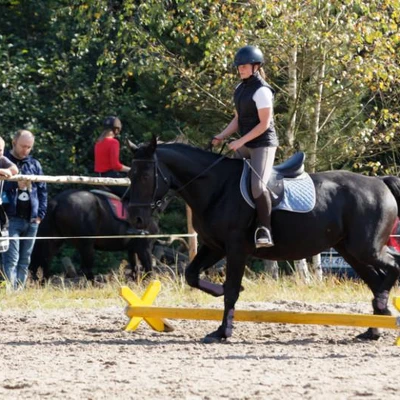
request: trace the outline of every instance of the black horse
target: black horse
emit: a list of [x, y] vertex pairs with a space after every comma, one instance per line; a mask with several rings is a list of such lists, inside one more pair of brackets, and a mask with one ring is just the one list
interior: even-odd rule
[[[238, 299], [247, 256], [251, 255], [272, 260], [302, 259], [319, 253], [328, 247], [334, 247], [354, 269], [370, 288], [374, 296], [372, 302], [374, 314], [389, 315], [388, 302], [389, 292], [399, 277], [399, 257], [389, 253], [386, 244], [399, 211], [400, 189], [400, 178], [394, 177], [377, 178], [344, 171], [328, 171], [310, 175], [315, 188], [316, 200], [314, 208], [310, 212], [298, 213], [279, 210], [272, 213], [272, 225], [275, 247], [255, 249], [253, 236], [256, 225], [256, 213], [242, 197], [239, 187], [243, 161], [228, 158], [190, 146], [181, 144], [158, 144], [154, 137], [151, 142], [138, 148], [130, 143], [134, 155], [129, 176], [131, 181], [129, 212], [131, 223], [138, 228], [145, 228], [151, 220], [151, 211], [164, 197], [169, 188], [175, 190], [191, 207], [193, 214], [193, 224], [202, 244], [196, 256], [186, 269], [185, 276], [189, 285], [200, 289], [214, 296], [224, 295], [224, 312], [221, 326], [204, 338], [204, 342], [219, 342], [231, 336], [232, 332], [235, 304]], [[227, 257], [225, 284], [220, 285], [200, 279], [200, 273], [213, 265], [223, 257]], [[375, 328], [370, 328], [359, 337], [365, 339], [377, 339], [381, 333]]]
[[[44, 279], [49, 279], [51, 260], [59, 251], [64, 242], [69, 242], [78, 250], [81, 260], [81, 269], [87, 279], [93, 281], [94, 277], [93, 272], [94, 254], [95, 250], [112, 251], [128, 250], [128, 261], [131, 265], [134, 279], [138, 271], [135, 254], [137, 254], [146, 274], [150, 274], [152, 269], [152, 251], [153, 240], [143, 238], [119, 238], [113, 239], [100, 237], [105, 236], [119, 236], [133, 234], [133, 230], [128, 222], [114, 216], [110, 204], [105, 196], [85, 190], [67, 190], [60, 193], [49, 202], [47, 213], [39, 227], [38, 235], [32, 255], [30, 267], [33, 279], [37, 279], [38, 267], [42, 267]], [[69, 237], [73, 239], [40, 239], [40, 237]], [[158, 229], [153, 220], [149, 226], [154, 234]], [[99, 238], [78, 238], [81, 237], [92, 237], [99, 236]]]

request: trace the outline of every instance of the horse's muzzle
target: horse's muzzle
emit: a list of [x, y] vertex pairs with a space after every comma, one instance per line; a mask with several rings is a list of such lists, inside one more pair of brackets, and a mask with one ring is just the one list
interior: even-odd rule
[[151, 213], [147, 212], [150, 210], [143, 210], [143, 209], [136, 206], [128, 206], [128, 220], [131, 226], [138, 229], [143, 230], [148, 228], [151, 221]]

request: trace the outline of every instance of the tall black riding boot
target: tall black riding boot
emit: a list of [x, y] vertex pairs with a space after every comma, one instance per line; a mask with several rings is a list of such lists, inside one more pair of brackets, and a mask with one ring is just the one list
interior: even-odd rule
[[271, 214], [272, 204], [269, 192], [263, 192], [262, 195], [255, 199], [255, 202], [259, 225], [255, 233], [255, 242], [256, 248], [265, 247], [270, 247], [274, 246], [271, 233]]

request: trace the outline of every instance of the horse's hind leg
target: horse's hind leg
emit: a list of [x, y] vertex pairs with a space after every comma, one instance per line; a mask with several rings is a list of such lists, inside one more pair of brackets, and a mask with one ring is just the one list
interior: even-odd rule
[[[363, 254], [361, 258], [356, 258], [347, 251], [343, 245], [334, 246], [343, 257], [354, 269], [371, 290], [374, 296], [372, 301], [373, 311], [375, 315], [391, 315], [388, 305], [389, 292], [396, 282], [399, 277], [400, 272], [399, 265], [400, 260], [388, 253], [386, 245], [379, 254]], [[381, 336], [379, 328], [369, 328], [365, 333], [358, 336], [359, 338], [363, 339], [376, 340]]]
[[51, 274], [51, 263], [53, 259], [59, 252], [64, 242], [63, 240], [49, 240], [48, 243], [42, 243], [45, 248], [47, 244], [47, 249], [44, 250], [42, 266], [43, 272], [43, 278], [47, 280], [50, 278]]
[[39, 284], [44, 284], [45, 281], [49, 280], [51, 273], [50, 269], [52, 260], [59, 251], [64, 241], [56, 240], [39, 239], [36, 240], [34, 249], [31, 256], [30, 270], [31, 270], [33, 280], [38, 281], [39, 279], [38, 274], [38, 270], [40, 266], [42, 269], [42, 279]]
[[398, 280], [400, 275], [400, 256], [389, 253], [387, 246], [384, 246], [376, 261], [371, 263], [376, 269], [381, 278], [382, 284], [374, 294], [373, 306], [375, 314], [384, 315], [391, 315], [388, 305], [389, 293]]
[[197, 288], [203, 291], [216, 297], [224, 295], [224, 288], [222, 285], [203, 280], [199, 277], [201, 272], [211, 267], [223, 258], [225, 254], [222, 250], [214, 250], [205, 245], [202, 245], [191, 263], [190, 263], [185, 270], [185, 277], [188, 284], [192, 287]]
[[379, 279], [376, 279], [375, 284], [381, 283], [378, 287], [370, 288], [373, 292], [374, 296], [372, 303], [374, 311], [374, 314], [381, 315], [391, 315], [388, 305], [389, 293], [397, 281], [400, 275], [400, 257], [395, 257], [388, 252], [388, 248], [384, 246], [380, 253], [372, 255], [368, 259], [363, 256], [362, 262], [373, 267]]

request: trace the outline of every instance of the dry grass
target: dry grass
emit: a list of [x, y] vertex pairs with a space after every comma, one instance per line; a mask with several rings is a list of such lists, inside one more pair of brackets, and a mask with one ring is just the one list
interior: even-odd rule
[[[125, 306], [124, 302], [119, 296], [119, 287], [124, 284], [128, 286], [139, 295], [143, 293], [147, 285], [147, 281], [125, 284], [119, 277], [114, 277], [112, 281], [96, 286], [89, 284], [83, 284], [70, 287], [62, 281], [55, 285], [51, 284], [41, 287], [31, 285], [25, 290], [20, 292], [8, 293], [4, 287], [0, 289], [0, 310], [15, 309], [44, 309], [83, 308], [100, 308], [114, 306]], [[246, 302], [281, 301], [298, 301], [314, 303], [322, 303], [370, 302], [372, 295], [369, 289], [360, 282], [352, 280], [339, 280], [332, 277], [327, 277], [321, 282], [313, 281], [308, 285], [295, 276], [281, 278], [277, 282], [264, 274], [253, 278], [245, 277], [242, 283], [245, 289], [240, 296], [240, 300]], [[218, 301], [222, 301], [195, 289], [191, 289], [185, 282], [182, 276], [171, 277], [166, 275], [156, 277], [162, 282], [162, 288], [155, 305], [164, 306], [205, 305]], [[399, 296], [400, 291], [397, 286], [391, 294]]]

